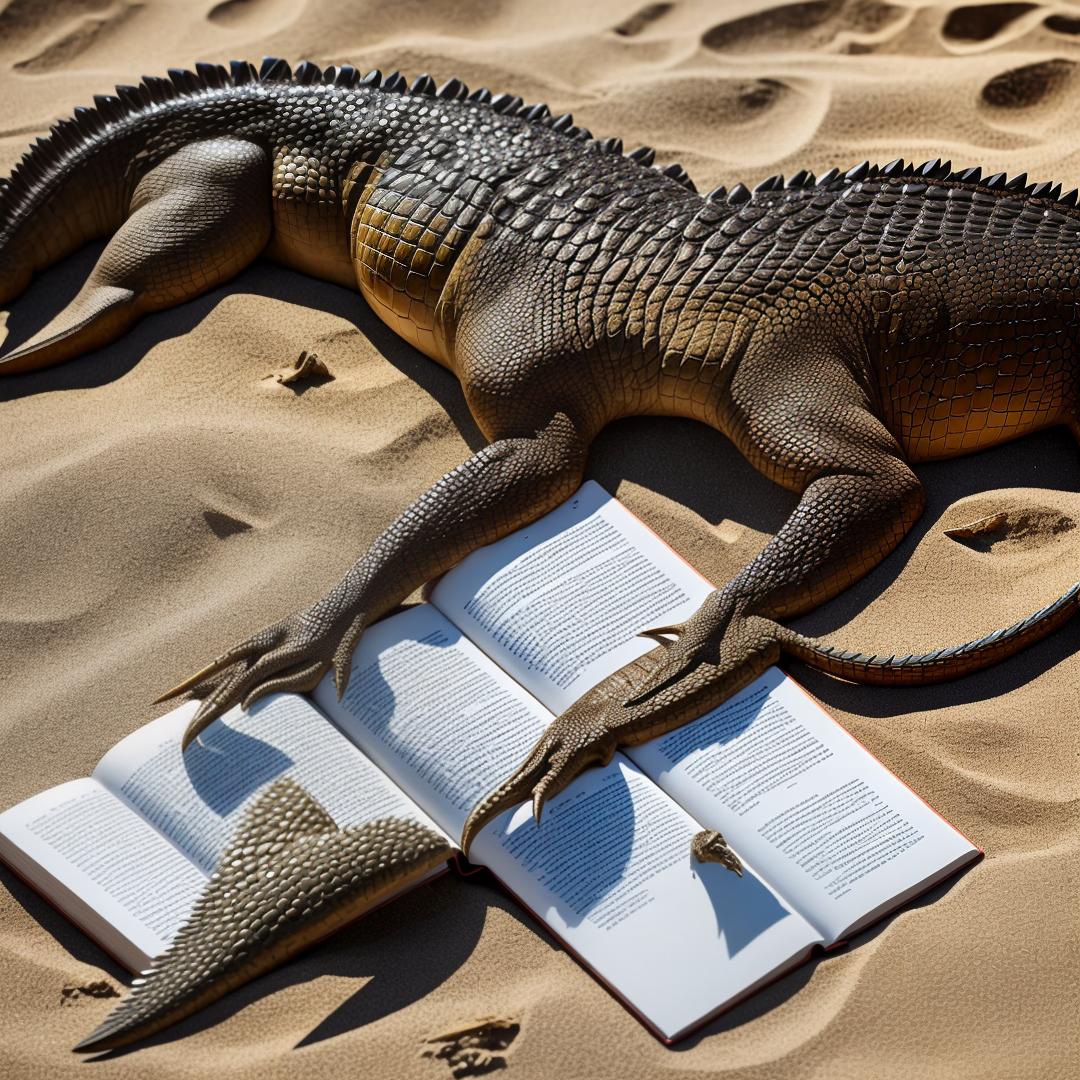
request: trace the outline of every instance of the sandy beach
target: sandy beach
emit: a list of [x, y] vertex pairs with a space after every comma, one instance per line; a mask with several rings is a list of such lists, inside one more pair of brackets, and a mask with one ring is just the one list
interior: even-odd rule
[[[460, 1030], [494, 1020], [484, 1037], [511, 1077], [1016, 1078], [1067, 1076], [1080, 1053], [1080, 731], [1080, 621], [1005, 664], [951, 685], [912, 690], [849, 686], [794, 664], [789, 669], [848, 730], [987, 853], [984, 862], [830, 957], [805, 966], [671, 1050], [662, 1046], [494, 886], [447, 877], [387, 907], [139, 1049], [87, 1066], [69, 1048], [105, 1018], [127, 976], [92, 943], [7, 870], [0, 868], [0, 1076], [21, 1077], [449, 1077]], [[90, 771], [110, 745], [164, 710], [150, 701], [228, 646], [323, 593], [402, 507], [483, 443], [454, 378], [392, 335], [353, 292], [260, 261], [229, 284], [175, 310], [148, 317], [117, 344], [66, 365], [0, 382], [0, 808]], [[632, 3], [315, 0], [0, 0], [0, 176], [57, 119], [115, 85], [197, 61], [273, 55], [460, 78], [569, 111], [597, 134], [656, 146], [659, 161], [681, 161], [701, 188], [872, 160], [936, 158], [1080, 185], [1080, 8], [1061, 3], [947, 4], [853, 0]], [[1080, 464], [1074, 439], [1057, 429], [972, 457], [918, 468], [929, 498], [925, 516], [898, 551], [855, 588], [798, 624], [852, 649], [901, 654], [958, 643], [1011, 623], [1052, 601], [1080, 576]], [[687, 421], [636, 420], [617, 423], [596, 442], [588, 471], [714, 582], [730, 578], [782, 524], [795, 499], [759, 476], [719, 434]], [[10, 342], [25, 340], [75, 293], [100, 247], [48, 271], [0, 319]], [[314, 349], [335, 377], [299, 392], [267, 376]], [[1008, 515], [996, 542], [965, 546], [944, 532], [997, 512]]]

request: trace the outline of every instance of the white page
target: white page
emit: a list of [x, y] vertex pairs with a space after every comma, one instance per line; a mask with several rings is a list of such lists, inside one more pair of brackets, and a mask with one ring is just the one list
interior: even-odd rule
[[[800, 958], [821, 936], [748, 869], [741, 879], [719, 865], [691, 866], [690, 839], [700, 827], [621, 755], [605, 769], [590, 769], [547, 806], [541, 826], [532, 825], [527, 805], [503, 815], [480, 833], [469, 857], [488, 867], [578, 955], [669, 1038]], [[329, 679], [315, 691], [324, 710], [452, 835], [458, 835], [473, 804], [519, 764], [553, 717], [428, 604], [381, 621], [366, 632], [355, 655], [348, 691], [339, 705]]]
[[465, 822], [474, 805], [523, 760], [553, 717], [430, 605], [418, 605], [375, 624], [365, 632], [354, 655], [349, 685], [341, 703], [329, 675], [314, 692], [315, 701], [368, 756], [436, 819], [457, 845]]
[[199, 704], [190, 701], [134, 732], [111, 749], [100, 762], [93, 776], [118, 794], [208, 874], [212, 871], [255, 796], [270, 782], [281, 777], [291, 777], [325, 808], [340, 828], [361, 825], [376, 818], [390, 816], [414, 819], [436, 829], [434, 823], [306, 699], [292, 694], [276, 694], [258, 701], [248, 713], [235, 708], [209, 726], [182, 754], [179, 740]]
[[161, 953], [188, 915], [207, 880], [203, 873], [126, 805], [91, 778], [83, 778], [49, 789], [0, 814], [0, 854], [133, 971], [145, 968], [151, 958]]
[[972, 845], [881, 764], [781, 671], [774, 667], [725, 704], [686, 726], [627, 752], [639, 767], [704, 825], [720, 830], [738, 853], [748, 858], [831, 942], [979, 854]]
[[432, 593], [431, 602], [549, 709], [559, 714], [607, 675], [654, 648], [656, 641], [638, 636], [641, 630], [687, 619], [712, 590], [712, 586], [612, 496], [590, 480], [571, 499], [536, 522], [476, 552], [443, 577]]
[[534, 824], [527, 804], [507, 813], [488, 826], [475, 841], [472, 856], [490, 869], [609, 985], [669, 1040], [796, 965], [821, 938], [818, 932], [757, 876], [748, 860], [741, 877], [717, 864], [697, 864], [690, 855], [690, 841], [701, 826], [619, 753], [608, 767], [588, 770], [547, 806], [540, 826]]

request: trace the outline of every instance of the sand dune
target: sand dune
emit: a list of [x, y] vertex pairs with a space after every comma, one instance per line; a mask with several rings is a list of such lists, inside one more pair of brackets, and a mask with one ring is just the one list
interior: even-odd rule
[[[906, 691], [851, 687], [798, 668], [795, 673], [851, 731], [988, 853], [981, 866], [833, 957], [798, 972], [716, 1022], [675, 1052], [663, 1048], [508, 901], [490, 888], [446, 879], [393, 905], [139, 1050], [93, 1068], [106, 1076], [448, 1076], [469, 1045], [504, 1060], [510, 1076], [691, 1076], [757, 1077], [1064, 1076], [1078, 1046], [1080, 729], [1077, 717], [1080, 625], [1073, 625], [1008, 664], [946, 687]], [[107, 747], [152, 716], [148, 701], [227, 645], [321, 593], [405, 502], [483, 443], [453, 379], [391, 336], [350, 292], [259, 263], [228, 286], [178, 310], [150, 317], [117, 345], [60, 368], [0, 382], [0, 746], [2, 806], [89, 771]], [[543, 3], [289, 0], [0, 0], [0, 174], [54, 119], [115, 84], [196, 60], [272, 54], [451, 75], [570, 110], [598, 134], [656, 146], [663, 161], [682, 160], [701, 187], [873, 159], [939, 157], [1080, 184], [1080, 6], [863, 0]], [[1050, 601], [1080, 576], [1080, 502], [1076, 445], [1064, 432], [1050, 432], [973, 458], [923, 467], [928, 512], [898, 553], [853, 590], [799, 624], [855, 648], [904, 652], [959, 642], [1007, 624]], [[647, 420], [620, 423], [598, 440], [589, 470], [715, 581], [731, 576], [779, 526], [794, 501], [753, 472], [720, 436], [688, 423]], [[104, 1016], [122, 972], [9, 873], [0, 870], [0, 1072], [13, 1077], [85, 1073], [68, 1049]], [[6, 316], [10, 343], [28, 338], [76, 288], [95, 255], [87, 251], [42, 277]], [[306, 349], [318, 351], [335, 379], [299, 391], [266, 378]], [[973, 538], [945, 534], [995, 515], [999, 524]]]

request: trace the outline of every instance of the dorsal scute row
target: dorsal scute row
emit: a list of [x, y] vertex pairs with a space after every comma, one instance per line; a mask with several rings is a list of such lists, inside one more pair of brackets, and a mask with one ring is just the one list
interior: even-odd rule
[[726, 201], [737, 205], [748, 202], [754, 195], [792, 189], [809, 188], [834, 190], [877, 178], [908, 182], [907, 189], [914, 194], [921, 193], [929, 181], [974, 185], [984, 190], [1001, 193], [1012, 192], [1034, 198], [1046, 199], [1070, 208], [1077, 206], [1078, 192], [1076, 188], [1062, 195], [1062, 184], [1046, 181], [1029, 183], [1027, 173], [1019, 173], [1010, 178], [1005, 172], [1000, 172], [984, 178], [980, 167], [970, 167], [954, 170], [951, 161], [929, 160], [917, 165], [899, 158], [884, 165], [875, 165], [867, 160], [844, 172], [834, 168], [818, 177], [807, 170], [801, 170], [786, 181], [782, 174], [773, 175], [758, 183], [752, 191], [740, 182], [730, 190], [722, 186], [708, 193], [707, 198], [712, 201]]
[[[68, 154], [115, 123], [183, 97], [254, 83], [333, 86], [346, 89], [365, 87], [388, 93], [473, 102], [503, 115], [512, 115], [591, 145], [597, 152], [623, 156], [623, 142], [616, 137], [597, 141], [588, 129], [574, 124], [570, 113], [553, 116], [546, 103], [528, 104], [520, 97], [506, 93], [494, 95], [486, 87], [473, 91], [459, 78], [451, 78], [440, 85], [426, 72], [409, 83], [398, 70], [385, 75], [377, 69], [363, 74], [351, 65], [321, 67], [305, 59], [294, 70], [284, 58], [265, 57], [258, 68], [246, 60], [232, 60], [229, 65], [199, 62], [193, 70], [169, 69], [167, 78], [145, 75], [137, 86], [120, 85], [114, 95], [96, 95], [93, 107], [77, 107], [70, 119], [61, 120], [29, 149], [6, 180], [0, 181], [0, 212], [12, 209], [19, 199]], [[950, 163], [937, 159], [917, 165], [899, 158], [882, 166], [865, 161], [842, 173], [834, 168], [819, 177], [803, 169], [786, 181], [779, 173], [760, 182], [752, 191], [745, 184], [715, 188], [705, 198], [738, 206], [757, 196], [790, 189], [837, 189], [871, 178], [903, 179], [915, 184], [937, 181], [972, 184], [989, 191], [1015, 192], [1073, 207], [1077, 204], [1077, 190], [1062, 194], [1061, 185], [1048, 182], [1029, 183], [1024, 172], [1011, 178], [1000, 172], [984, 179], [979, 167], [953, 171]], [[691, 191], [698, 190], [682, 165], [674, 163], [654, 167], [655, 150], [644, 146], [624, 155], [644, 168], [654, 168]]]

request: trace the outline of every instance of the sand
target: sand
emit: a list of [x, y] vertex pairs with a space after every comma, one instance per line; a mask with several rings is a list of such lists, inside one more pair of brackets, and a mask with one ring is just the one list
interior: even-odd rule
[[[1080, 670], [1080, 623], [1008, 663], [948, 687], [904, 691], [853, 687], [793, 666], [793, 671], [848, 729], [987, 852], [982, 864], [832, 957], [803, 968], [673, 1050], [665, 1049], [495, 888], [448, 878], [394, 904], [139, 1050], [88, 1068], [68, 1050], [107, 1013], [124, 973], [10, 873], [0, 869], [0, 1072], [5, 1076], [293, 1076], [448, 1077], [475, 1049], [504, 1060], [510, 1077], [1037, 1077], [1063, 1075], [1078, 1046], [1080, 771], [1076, 685]], [[0, 382], [0, 806], [88, 772], [107, 747], [156, 714], [149, 701], [226, 646], [323, 592], [404, 504], [483, 443], [454, 380], [378, 325], [357, 294], [260, 262], [222, 290], [145, 322], [115, 346], [57, 369]], [[178, 64], [266, 54], [451, 75], [568, 109], [600, 135], [656, 145], [662, 160], [682, 160], [701, 186], [874, 159], [938, 157], [1080, 184], [1080, 8], [1040, 3], [961, 6], [912, 2], [708, 3], [333, 2], [327, 0], [10, 0], [0, 8], [0, 173], [12, 167], [27, 142], [92, 94]], [[930, 504], [916, 532], [870, 578], [800, 624], [856, 648], [902, 652], [954, 643], [1002, 626], [1052, 600], [1076, 578], [1080, 544], [1077, 448], [1065, 432], [1048, 432], [976, 457], [921, 468]], [[617, 424], [599, 439], [588, 470], [715, 581], [731, 576], [780, 524], [794, 501], [754, 473], [719, 435], [689, 423], [646, 419]], [[11, 341], [25, 338], [72, 293], [93, 262], [89, 251], [40, 278], [6, 318]], [[317, 350], [336, 378], [303, 391], [266, 377], [290, 365], [302, 349]], [[966, 545], [943, 532], [1001, 511], [1009, 516], [995, 542]]]

